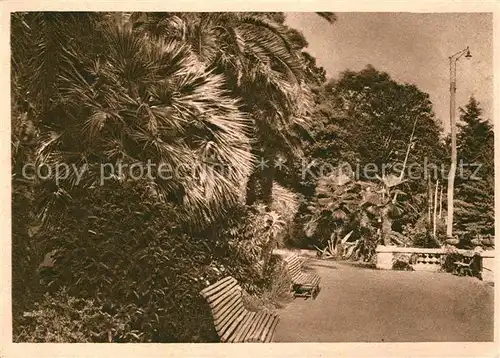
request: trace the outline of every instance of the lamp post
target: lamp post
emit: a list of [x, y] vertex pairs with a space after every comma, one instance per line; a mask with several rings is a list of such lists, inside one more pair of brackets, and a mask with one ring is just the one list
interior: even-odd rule
[[456, 82], [456, 68], [458, 60], [463, 56], [468, 59], [472, 57], [470, 53], [469, 47], [468, 47], [460, 51], [449, 57], [450, 65], [450, 119], [451, 141], [451, 164], [448, 178], [447, 199], [447, 231], [446, 233], [448, 237], [452, 237], [453, 226], [454, 194], [454, 182], [456, 173], [457, 165], [456, 131], [455, 106]]

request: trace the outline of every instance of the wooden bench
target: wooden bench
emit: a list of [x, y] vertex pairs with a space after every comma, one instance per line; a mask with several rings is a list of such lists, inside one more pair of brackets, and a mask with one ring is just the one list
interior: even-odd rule
[[242, 298], [242, 289], [238, 284], [235, 278], [228, 276], [205, 288], [200, 293], [206, 300], [210, 307], [212, 314], [216, 331], [222, 342], [234, 343], [251, 342], [271, 342], [276, 328], [279, 321], [279, 317], [276, 313], [254, 312], [248, 311], [244, 306]]
[[295, 254], [285, 258], [285, 262], [287, 266], [292, 282], [292, 289], [294, 292], [294, 297], [300, 296], [303, 297], [310, 297], [315, 298], [319, 292], [320, 288], [320, 276], [315, 273], [306, 273], [301, 271], [302, 265], [302, 260]]

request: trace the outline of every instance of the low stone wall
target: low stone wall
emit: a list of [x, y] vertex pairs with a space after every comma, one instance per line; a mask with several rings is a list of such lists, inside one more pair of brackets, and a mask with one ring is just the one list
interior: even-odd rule
[[[376, 268], [392, 270], [393, 260], [398, 254], [414, 255], [417, 262], [412, 264], [413, 269], [417, 271], [439, 271], [445, 256], [448, 252], [443, 248], [430, 249], [424, 248], [389, 246], [378, 245], [376, 249], [377, 258], [376, 261]], [[479, 254], [482, 260], [483, 273], [482, 274], [483, 280], [492, 282], [494, 281], [495, 265], [495, 251], [484, 251]], [[469, 250], [457, 250], [457, 253], [462, 254]]]

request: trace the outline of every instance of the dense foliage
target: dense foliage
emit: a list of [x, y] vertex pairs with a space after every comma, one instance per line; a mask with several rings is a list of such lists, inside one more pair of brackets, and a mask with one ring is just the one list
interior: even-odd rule
[[342, 74], [339, 79], [327, 82], [316, 94], [316, 123], [312, 131], [312, 138], [306, 138], [308, 162], [299, 187], [309, 201], [308, 208], [303, 210], [303, 218], [310, 230], [309, 234], [314, 242], [323, 245], [333, 236], [337, 240], [353, 229], [354, 233], [348, 240], [359, 243], [360, 253], [366, 245], [372, 252], [377, 243], [405, 245], [411, 244], [413, 237], [418, 245], [431, 246], [436, 245], [436, 239], [426, 240], [424, 244], [414, 234], [428, 232], [431, 226], [426, 222], [428, 207], [432, 199], [428, 197], [429, 188], [446, 176], [446, 146], [440, 135], [441, 129], [434, 115], [429, 97], [413, 85], [397, 83], [387, 74], [368, 66], [359, 72], [348, 71]]
[[[446, 172], [448, 149], [428, 95], [413, 85], [399, 83], [370, 65], [358, 72], [346, 71], [336, 79], [326, 79], [326, 72], [306, 50], [308, 44], [303, 34], [287, 25], [284, 13], [44, 13], [13, 13], [12, 18], [12, 97], [12, 276], [14, 340], [20, 342], [217, 342], [209, 308], [198, 292], [226, 275], [233, 275], [247, 292], [244, 299], [249, 310], [273, 310], [289, 295], [290, 280], [280, 257], [272, 253], [279, 246], [316, 248], [339, 258], [372, 261], [377, 244], [442, 246], [442, 211], [436, 212], [447, 200], [436, 196]], [[479, 180], [457, 180], [457, 209], [456, 230], [462, 235], [493, 234], [493, 134], [491, 124], [481, 117], [480, 105], [472, 97], [461, 116], [459, 157], [466, 163], [480, 163]], [[334, 13], [317, 13], [332, 25], [336, 20]], [[425, 163], [444, 169], [425, 173]], [[402, 258], [395, 266], [405, 269], [406, 261]], [[371, 164], [370, 173], [358, 170]]]
[[[12, 18], [12, 124], [13, 210], [13, 270], [14, 334], [16, 341], [179, 342], [217, 340], [207, 306], [198, 293], [203, 287], [231, 273], [251, 295], [265, 295], [271, 304], [282, 294], [280, 260], [272, 255], [273, 248], [283, 240], [298, 205], [295, 195], [277, 185], [273, 195], [273, 178], [259, 173], [263, 185], [248, 192], [258, 200], [253, 206], [244, 206], [245, 186], [252, 172], [258, 172], [253, 157], [266, 147], [271, 156], [277, 154], [269, 143], [282, 143], [280, 152], [301, 152], [294, 128], [307, 122], [306, 54], [302, 55], [301, 35], [286, 26], [280, 13], [15, 13]], [[67, 317], [78, 322], [73, 335]], [[335, 21], [333, 14], [321, 13], [331, 23]], [[141, 172], [148, 163], [150, 172]], [[166, 178], [160, 167], [167, 168]], [[33, 165], [27, 173], [25, 164]]]

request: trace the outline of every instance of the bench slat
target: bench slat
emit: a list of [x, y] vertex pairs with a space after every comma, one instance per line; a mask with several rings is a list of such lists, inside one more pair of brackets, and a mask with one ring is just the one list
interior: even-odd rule
[[248, 342], [248, 338], [253, 332], [257, 323], [257, 322], [263, 314], [263, 312], [256, 312], [256, 313], [252, 319], [250, 320], [248, 328], [245, 334], [245, 335], [242, 336], [240, 340], [242, 342]]
[[269, 319], [270, 315], [269, 313], [264, 313], [263, 317], [260, 319], [253, 333], [249, 338], [249, 341], [252, 342], [257, 342], [258, 340], [258, 338], [262, 332], [263, 328], [263, 324]]
[[220, 330], [223, 331], [226, 327], [228, 323], [234, 320], [234, 318], [238, 316], [241, 312], [245, 310], [243, 304], [243, 302], [239, 302], [228, 314], [228, 315], [221, 320], [221, 321], [216, 325], [221, 327]]
[[249, 342], [250, 337], [253, 335], [257, 327], [262, 319], [264, 318], [265, 314], [264, 312], [259, 312], [254, 319], [248, 332], [246, 336], [245, 337], [244, 342]]
[[230, 289], [219, 294], [216, 299], [212, 301], [208, 301], [211, 308], [215, 311], [217, 311], [234, 296], [236, 296], [240, 294], [239, 287], [235, 286]]
[[233, 302], [232, 301], [230, 307], [228, 304], [228, 308], [223, 311], [213, 315], [214, 321], [215, 326], [222, 325], [228, 318], [229, 320], [240, 307], [243, 307], [243, 304], [242, 299], [236, 296], [234, 301]]
[[215, 287], [204, 295], [205, 299], [209, 302], [211, 302], [215, 300], [229, 290], [234, 287], [238, 285], [235, 279], [227, 282], [223, 285], [216, 287]]
[[232, 282], [236, 282], [236, 281], [232, 276], [228, 276], [224, 278], [207, 287], [203, 289], [200, 293], [203, 297], [208, 297], [215, 292], [219, 291], [221, 288], [225, 287], [225, 285]]
[[235, 320], [231, 321], [228, 321], [227, 327], [224, 328], [224, 331], [221, 331], [222, 334], [221, 339], [225, 341], [229, 341], [227, 340], [233, 335], [237, 328], [248, 314], [248, 311], [244, 310], [237, 316]]
[[242, 342], [245, 335], [248, 329], [249, 328], [253, 318], [255, 316], [255, 312], [248, 312], [247, 316], [244, 319], [241, 324], [235, 331], [233, 335], [230, 340], [232, 342]]
[[225, 287], [221, 290], [212, 294], [211, 295], [206, 297], [207, 302], [210, 304], [216, 304], [216, 302], [221, 302], [220, 298], [226, 296], [231, 293], [235, 290], [238, 290], [238, 286], [236, 282], [232, 282], [231, 284]]
[[245, 342], [255, 342], [256, 337], [259, 335], [260, 330], [259, 330], [262, 323], [267, 317], [267, 316], [264, 312], [258, 319], [252, 331], [250, 331], [247, 335], [245, 339]]
[[269, 334], [271, 333], [270, 329], [275, 319], [277, 318], [276, 315], [272, 314], [269, 319], [266, 323], [262, 330], [262, 334], [258, 338], [259, 341], [264, 342]]
[[241, 293], [237, 288], [228, 292], [217, 301], [214, 302], [210, 304], [211, 307], [217, 317], [224, 313], [228, 308], [229, 306], [235, 302], [237, 302], [241, 295]]
[[271, 314], [267, 313], [262, 320], [258, 325], [256, 329], [250, 338], [251, 343], [252, 342], [256, 342], [260, 341], [260, 338], [263, 334], [266, 326], [270, 320], [274, 316]]
[[280, 319], [277, 315], [276, 318], [272, 324], [270, 328], [269, 334], [268, 335], [265, 340], [265, 343], [267, 343], [271, 342], [274, 336], [275, 330], [277, 325]]
[[200, 291], [200, 293], [207, 301], [211, 311], [215, 328], [220, 338], [221, 342], [262, 342], [270, 340], [276, 326], [277, 314], [266, 313], [262, 311], [257, 313], [248, 311], [245, 307], [242, 297], [242, 290], [237, 281], [233, 277], [228, 276]]

